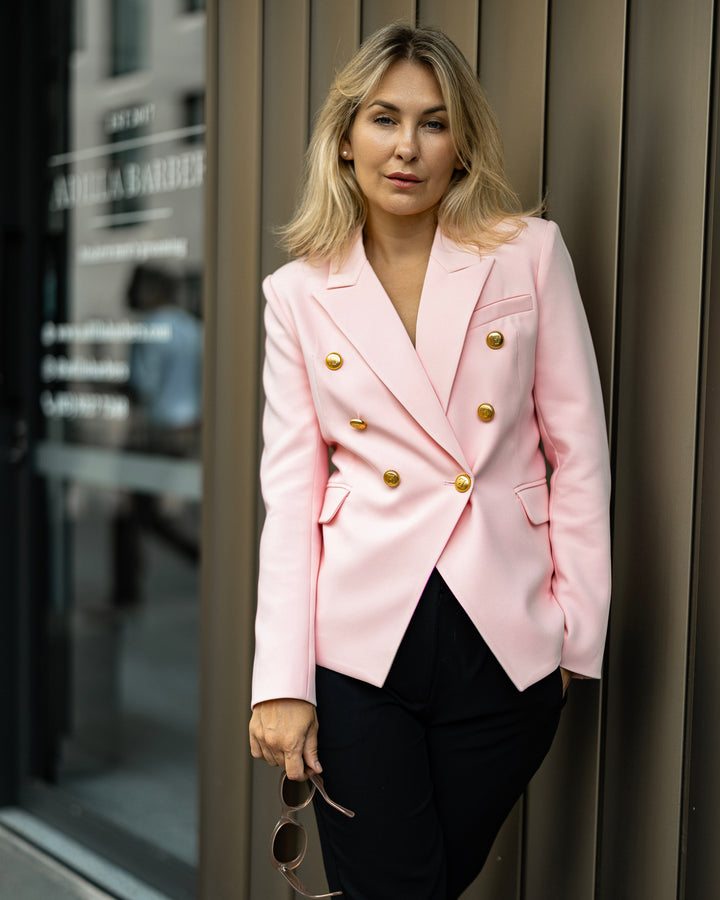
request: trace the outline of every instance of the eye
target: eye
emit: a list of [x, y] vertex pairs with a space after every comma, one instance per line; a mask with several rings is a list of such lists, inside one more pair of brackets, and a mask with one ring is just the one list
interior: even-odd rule
[[381, 115], [374, 118], [374, 123], [384, 126], [391, 125], [393, 124], [393, 120], [389, 116], [385, 115]]
[[434, 131], [441, 131], [446, 130], [447, 126], [444, 122], [437, 120], [431, 120], [425, 123], [425, 127], [429, 130]]

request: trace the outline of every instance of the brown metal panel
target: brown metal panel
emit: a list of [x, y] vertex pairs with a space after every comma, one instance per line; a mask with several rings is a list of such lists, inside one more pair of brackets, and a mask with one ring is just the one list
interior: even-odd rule
[[479, 23], [479, 0], [455, 0], [451, 4], [444, 0], [418, 0], [418, 20], [420, 24], [438, 28], [445, 32], [456, 44], [463, 53], [472, 67], [476, 69]]
[[363, 0], [362, 7], [362, 35], [363, 39], [384, 25], [400, 20], [412, 23], [416, 22], [416, 0]]
[[[274, 229], [288, 221], [294, 210], [308, 135], [309, 117], [310, 27], [310, 0], [298, 0], [290, 4], [282, 0], [264, 0], [263, 61], [262, 168], [260, 226], [260, 268], [262, 277], [284, 263], [288, 257], [277, 246]], [[291, 897], [292, 893], [282, 878], [268, 863], [268, 840], [279, 813], [278, 783], [280, 772], [262, 762], [253, 764], [251, 897], [272, 900]], [[325, 883], [318, 851], [308, 851], [308, 863], [303, 865], [303, 876], [310, 885], [318, 884], [318, 892]], [[256, 440], [260, 440], [260, 424], [258, 418], [249, 424]], [[259, 327], [254, 336], [259, 343], [257, 354], [261, 360], [263, 339]], [[262, 394], [258, 389], [258, 407], [262, 406]], [[257, 471], [252, 476], [257, 486]]]
[[250, 843], [250, 773], [247, 726], [255, 580], [256, 482], [256, 446], [255, 433], [258, 363], [257, 353], [259, 257], [260, 88], [261, 0], [209, 0], [207, 12], [207, 141], [205, 313], [206, 343], [204, 380], [205, 388], [201, 661], [200, 811], [201, 815], [199, 896], [216, 900], [249, 899]]
[[615, 298], [617, 294], [625, 53], [627, 0], [587, 0], [583, 4], [563, 3], [554, 6], [551, 23], [546, 135], [545, 185], [549, 216], [559, 223], [573, 258], [594, 340], [609, 418], [612, 387], [615, 311]]
[[[717, 598], [720, 581], [720, 476], [720, 371], [720, 159], [719, 110], [716, 102], [711, 110], [713, 138], [711, 153], [712, 178], [707, 267], [707, 294], [703, 349], [704, 367], [704, 386], [700, 419], [702, 430], [701, 472], [698, 479], [699, 513], [696, 519], [697, 573], [696, 609], [691, 647], [695, 650], [690, 667], [692, 706], [689, 717], [688, 756], [690, 770], [684, 808], [684, 830], [687, 835], [687, 854], [685, 862], [684, 900], [703, 900], [720, 894], [720, 854], [717, 847], [720, 830], [720, 720], [718, 714], [718, 692], [720, 688], [720, 605]], [[720, 89], [720, 60], [715, 56], [714, 97]], [[716, 49], [720, 40], [720, 21], [716, 17], [715, 28]]]
[[678, 896], [686, 686], [696, 440], [698, 357], [702, 287], [703, 230], [713, 3], [709, 0], [688, 0], [684, 3], [635, 0], [630, 7], [623, 215], [615, 500], [615, 590], [610, 642], [601, 849], [599, 879], [601, 900], [642, 897], [673, 900]]
[[484, 0], [481, 4], [479, 66], [480, 79], [498, 116], [503, 137], [507, 172], [525, 207], [530, 208], [538, 205], [543, 193], [543, 154], [548, 8], [548, 0]]
[[[545, 175], [550, 217], [560, 224], [572, 255], [595, 343], [609, 416], [612, 393], [613, 343], [618, 268], [626, 0], [587, 0], [582, 4], [560, 3], [553, 6], [549, 47]], [[526, 809], [526, 838], [524, 858], [525, 900], [570, 900], [593, 896], [596, 872], [601, 688], [596, 682], [573, 683], [561, 725], [549, 757], [529, 788]]]
[[597, 846], [599, 728], [600, 710], [600, 687], [598, 682], [572, 684], [559, 730], [550, 753], [530, 785], [526, 797], [525, 837], [523, 859], [524, 900], [571, 900], [594, 897], [595, 865]]
[[360, 25], [361, 19], [360, 0], [312, 0], [311, 5], [310, 40], [310, 110], [311, 118], [315, 116], [323, 103], [336, 71], [349, 59], [360, 43]]
[[263, 66], [262, 229], [261, 268], [264, 276], [287, 260], [277, 246], [271, 230], [289, 221], [294, 209], [308, 135], [309, 73], [309, 0], [296, 0], [289, 4], [284, 0], [264, 0]]

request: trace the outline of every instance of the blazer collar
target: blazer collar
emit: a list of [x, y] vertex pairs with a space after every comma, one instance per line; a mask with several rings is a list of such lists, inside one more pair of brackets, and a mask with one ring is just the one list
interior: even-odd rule
[[[342, 260], [333, 262], [330, 266], [327, 284], [328, 289], [350, 286], [357, 283], [362, 269], [367, 262], [361, 229], [356, 230], [349, 252]], [[442, 233], [437, 227], [431, 250], [431, 257], [448, 272], [455, 272], [476, 265], [480, 258], [476, 252], [460, 246]]]
[[348, 254], [338, 267], [331, 265], [326, 288], [314, 296], [380, 379], [431, 437], [467, 468], [467, 462], [446, 415], [453, 383], [461, 355], [468, 323], [493, 262], [493, 257], [482, 258], [476, 253], [463, 249], [443, 235], [438, 229], [435, 234], [419, 308], [416, 343], [414, 348], [397, 313], [365, 255], [360, 229]]
[[462, 354], [469, 322], [494, 262], [494, 256], [480, 256], [478, 252], [461, 247], [437, 230], [426, 274], [418, 316], [416, 335], [416, 351], [434, 387], [443, 408], [447, 412], [453, 385]]
[[367, 261], [364, 249], [362, 230], [357, 228], [349, 251], [343, 259], [331, 261], [327, 285], [328, 289], [347, 287], [356, 284]]

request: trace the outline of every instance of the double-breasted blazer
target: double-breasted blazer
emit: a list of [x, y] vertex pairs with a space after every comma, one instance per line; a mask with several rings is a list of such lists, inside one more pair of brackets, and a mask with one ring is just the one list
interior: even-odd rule
[[[428, 265], [418, 313], [415, 347], [366, 257], [360, 232], [341, 265], [291, 262], [266, 279], [265, 442], [260, 474], [267, 515], [261, 539], [253, 703], [281, 696], [313, 700], [316, 664], [381, 686], [430, 574], [436, 567], [516, 686], [522, 690], [561, 665], [582, 676], [600, 675], [609, 603], [609, 467], [603, 403], [592, 344], [570, 259], [555, 223], [530, 218], [520, 235], [486, 256], [460, 247], [437, 230]], [[546, 458], [552, 473], [548, 489]]]

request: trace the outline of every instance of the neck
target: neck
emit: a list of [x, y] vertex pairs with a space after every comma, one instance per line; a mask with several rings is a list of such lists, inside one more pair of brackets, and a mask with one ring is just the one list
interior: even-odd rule
[[369, 260], [378, 259], [387, 262], [398, 262], [403, 259], [422, 257], [428, 258], [433, 242], [437, 224], [434, 212], [421, 216], [395, 216], [381, 217], [369, 215], [363, 233], [366, 254]]

